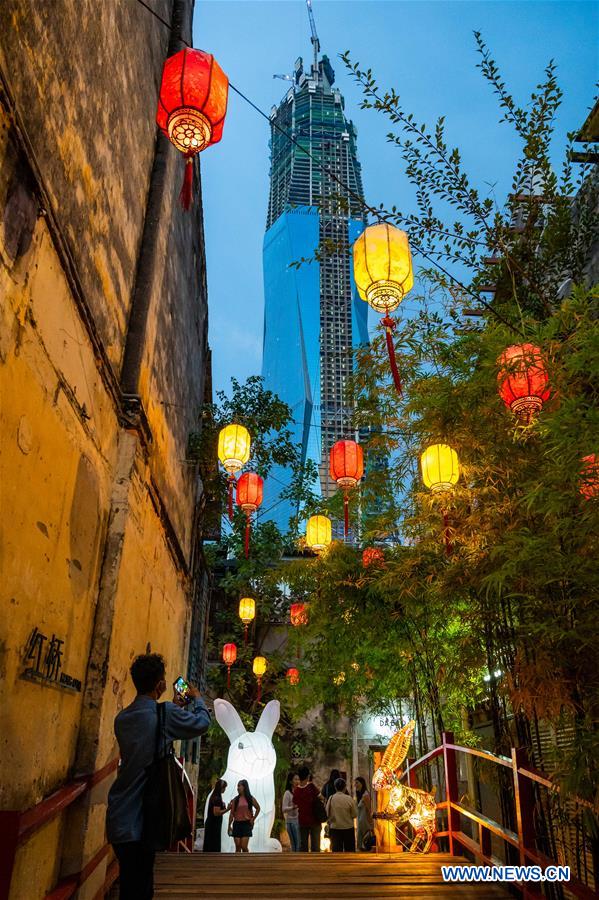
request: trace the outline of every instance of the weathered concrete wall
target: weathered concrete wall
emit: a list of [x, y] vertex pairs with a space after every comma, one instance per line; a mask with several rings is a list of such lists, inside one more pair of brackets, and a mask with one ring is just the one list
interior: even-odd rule
[[[158, 254], [150, 286], [137, 392], [138, 415], [132, 417], [120, 381], [131, 316], [156, 144], [154, 118], [160, 74], [171, 34], [136, 2], [5, 0], [0, 11], [0, 667], [0, 810], [27, 810], [77, 775], [96, 772], [116, 756], [113, 716], [134, 697], [128, 671], [133, 656], [150, 648], [166, 655], [169, 681], [187, 669], [198, 535], [193, 523], [202, 488], [196, 468], [185, 461], [188, 433], [198, 427], [205, 386], [207, 311], [201, 201], [186, 215], [176, 202], [184, 167], [180, 156], [167, 145], [164, 193], [156, 221]], [[67, 875], [80, 872], [104, 846], [105, 799], [112, 777], [103, 780], [19, 847], [14, 864], [10, 900], [38, 900]], [[53, 635], [63, 640], [60, 672], [81, 681], [81, 692], [23, 676], [29, 666], [26, 648], [34, 627], [46, 637], [45, 650]], [[153, 9], [169, 22], [175, 6], [190, 33], [192, 0], [153, 0]], [[104, 882], [108, 855], [79, 889], [78, 898], [96, 897]]]

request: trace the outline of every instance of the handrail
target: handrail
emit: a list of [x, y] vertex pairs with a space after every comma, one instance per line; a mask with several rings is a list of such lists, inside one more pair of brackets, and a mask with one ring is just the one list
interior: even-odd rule
[[[472, 854], [477, 861], [491, 866], [500, 864], [492, 855], [491, 842], [492, 834], [517, 850], [521, 865], [535, 864], [544, 869], [557, 863], [536, 848], [533, 782], [551, 791], [560, 792], [560, 787], [543, 773], [530, 765], [524, 748], [513, 749], [511, 758], [475, 748], [455, 744], [452, 732], [443, 732], [442, 744], [416, 760], [410, 760], [401, 777], [412, 787], [417, 786], [411, 777], [419, 769], [439, 757], [443, 757], [445, 773], [445, 800], [436, 803], [437, 812], [447, 817], [447, 829], [436, 833], [438, 837], [448, 837], [450, 853], [459, 854], [461, 848]], [[457, 762], [457, 752], [481, 758], [511, 770], [513, 782], [517, 831], [512, 831], [482, 814], [461, 804], [458, 797]], [[572, 895], [583, 900], [590, 900], [598, 894], [571, 874], [567, 889]], [[460, 825], [461, 816], [468, 818], [478, 826], [478, 841], [462, 832]], [[593, 810], [593, 804], [574, 796], [575, 801]], [[527, 898], [530, 892], [525, 884], [515, 884]]]

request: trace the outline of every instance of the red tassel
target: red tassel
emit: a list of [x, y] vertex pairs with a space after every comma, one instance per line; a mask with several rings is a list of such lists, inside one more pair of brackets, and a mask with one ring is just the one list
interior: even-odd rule
[[245, 538], [245, 543], [244, 541], [245, 549], [245, 558], [247, 559], [249, 556], [249, 549], [250, 527], [250, 515], [248, 514], [246, 519]]
[[444, 535], [446, 555], [450, 556], [452, 552], [452, 545], [449, 538], [449, 520], [447, 512], [443, 512]]
[[344, 535], [347, 539], [349, 527], [349, 500], [346, 492], [344, 495]]
[[389, 316], [385, 316], [381, 321], [386, 331], [386, 341], [390, 365], [394, 383], [397, 391], [401, 397], [403, 393], [402, 384], [396, 360], [393, 338], [393, 331], [396, 326], [395, 320]]
[[190, 209], [193, 193], [193, 155], [186, 157], [186, 161], [184, 178], [179, 198], [182, 207], [186, 212]]
[[230, 667], [227, 667], [227, 687], [229, 690], [230, 686]]
[[261, 700], [261, 678], [258, 678], [258, 691], [257, 700], [259, 704]]
[[235, 478], [232, 474], [229, 476], [228, 487], [228, 517], [232, 522], [233, 516], [233, 492], [235, 483]]
[[249, 625], [245, 624], [244, 629], [244, 644], [247, 645], [248, 639], [248, 626]]

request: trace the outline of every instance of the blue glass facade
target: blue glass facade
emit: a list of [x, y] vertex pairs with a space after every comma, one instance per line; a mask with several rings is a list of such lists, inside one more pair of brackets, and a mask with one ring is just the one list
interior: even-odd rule
[[[347, 382], [353, 367], [353, 347], [367, 341], [367, 304], [358, 297], [351, 273], [349, 248], [364, 227], [361, 206], [355, 199], [362, 196], [361, 175], [356, 153], [356, 131], [344, 115], [343, 98], [332, 86], [335, 77], [326, 57], [306, 75], [299, 60], [296, 66], [294, 86], [271, 114], [271, 120], [293, 137], [322, 163], [323, 169], [273, 127], [271, 141], [271, 185], [267, 226], [263, 251], [265, 303], [262, 375], [266, 386], [292, 408], [294, 440], [302, 447], [303, 460], [313, 459], [319, 472], [315, 489], [326, 498], [335, 490], [328, 476], [329, 447], [341, 437], [350, 437], [352, 406], [347, 393]], [[261, 517], [273, 520], [286, 532], [290, 517], [298, 511], [279, 494], [289, 483], [291, 474], [278, 467], [267, 478]], [[351, 193], [344, 198], [330, 171], [351, 187]], [[304, 258], [312, 260], [297, 267], [290, 265]]]

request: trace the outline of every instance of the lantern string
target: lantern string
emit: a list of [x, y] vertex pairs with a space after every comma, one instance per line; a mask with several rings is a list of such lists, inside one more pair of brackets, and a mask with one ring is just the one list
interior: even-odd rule
[[[143, 7], [160, 22], [167, 28], [171, 31], [175, 31], [175, 28], [171, 24], [161, 17], [158, 13], [142, 0], [137, 0], [138, 3]], [[181, 42], [183, 44], [189, 48], [193, 48], [193, 44], [191, 44], [179, 35], [178, 38]]]
[[[382, 218], [385, 222], [392, 218], [388, 213], [381, 217], [381, 211], [369, 205], [331, 170], [317, 159], [314, 155], [275, 122], [241, 91], [229, 81], [229, 87], [246, 102], [275, 129], [284, 136], [291, 143], [308, 156], [311, 161], [323, 172], [331, 178], [346, 191], [349, 196], [380, 222]], [[417, 242], [410, 238], [410, 242], [416, 252], [446, 275], [452, 282], [476, 300], [508, 328], [523, 337], [525, 336], [521, 330], [495, 310], [481, 295], [465, 285], [445, 268], [440, 262], [427, 254]]]

